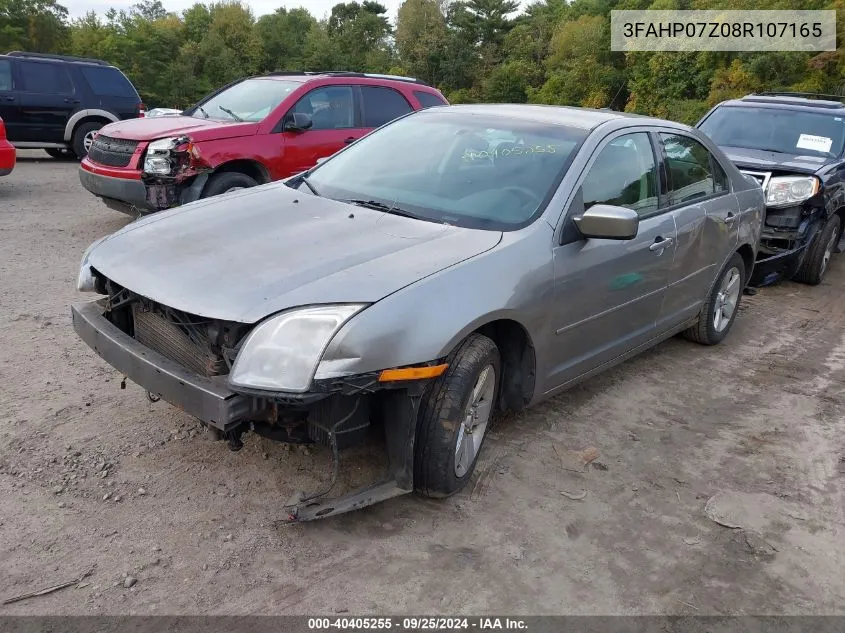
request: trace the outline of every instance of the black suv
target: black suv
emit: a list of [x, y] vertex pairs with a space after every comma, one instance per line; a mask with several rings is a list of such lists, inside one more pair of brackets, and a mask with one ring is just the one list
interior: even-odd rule
[[845, 219], [845, 158], [842, 153], [845, 139], [845, 97], [807, 93], [766, 92], [720, 103], [707, 113], [696, 126], [709, 136], [744, 173], [758, 181], [766, 193], [766, 216], [761, 235], [759, 251], [750, 283], [756, 286], [766, 285], [783, 278], [791, 278], [814, 286], [822, 281], [832, 254], [840, 251], [839, 244]]
[[100, 60], [67, 56], [20, 52], [16, 51], [0, 56], [0, 117], [5, 123], [8, 139], [16, 148], [44, 148], [52, 157], [59, 157], [70, 151], [80, 159], [85, 156], [96, 132], [106, 124], [120, 120], [144, 116], [144, 106], [135, 88], [120, 70]]

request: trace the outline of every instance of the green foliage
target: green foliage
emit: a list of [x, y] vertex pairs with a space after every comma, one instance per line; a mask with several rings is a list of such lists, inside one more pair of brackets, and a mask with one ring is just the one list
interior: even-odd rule
[[[55, 0], [0, 0], [0, 49], [66, 53], [101, 58], [117, 65], [132, 79], [148, 106], [187, 107], [209, 92], [239, 77], [277, 70], [349, 70], [414, 75], [440, 88], [453, 103], [494, 102], [527, 102], [616, 108], [694, 123], [713, 103], [761, 90], [792, 90], [845, 93], [845, 55], [842, 48], [830, 52], [716, 53], [613, 53], [608, 42], [611, 9], [794, 9], [794, 0], [535, 0], [520, 12], [517, 0], [403, 0], [394, 26], [382, 4], [373, 0], [352, 0], [336, 4], [325, 19], [318, 19], [305, 8], [283, 9], [256, 18], [247, 5], [235, 0], [195, 4], [179, 14], [168, 11], [166, 0], [139, 0], [128, 10], [109, 10], [103, 17], [92, 13], [69, 22], [67, 10]], [[837, 42], [845, 42], [845, 0], [803, 0], [802, 9], [837, 9]]]

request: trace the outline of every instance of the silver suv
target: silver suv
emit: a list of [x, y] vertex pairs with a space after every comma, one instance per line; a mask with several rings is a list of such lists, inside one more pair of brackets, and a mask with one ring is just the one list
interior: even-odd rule
[[[681, 331], [698, 343], [716, 344], [728, 334], [753, 263], [764, 211], [762, 188], [742, 175], [704, 135], [680, 124], [604, 111], [514, 105], [437, 107], [397, 119], [295, 178], [203, 200], [135, 222], [90, 247], [83, 256], [78, 288], [106, 296], [72, 308], [77, 333], [104, 359], [143, 388], [190, 413], [237, 450], [247, 429], [284, 442], [319, 442], [331, 448], [335, 466], [330, 484], [314, 494], [297, 494], [288, 505], [292, 521], [328, 516], [412, 491], [440, 498], [461, 490], [471, 475], [495, 409], [524, 409]], [[382, 433], [389, 463], [383, 479], [333, 499], [326, 498], [337, 477], [340, 450], [362, 441], [372, 429]]]

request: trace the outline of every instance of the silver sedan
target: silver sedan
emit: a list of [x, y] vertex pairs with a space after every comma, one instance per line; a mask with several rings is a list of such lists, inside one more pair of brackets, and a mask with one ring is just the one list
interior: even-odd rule
[[[468, 483], [495, 411], [525, 409], [680, 332], [700, 344], [717, 344], [728, 334], [753, 265], [765, 202], [760, 185], [745, 178], [705, 136], [681, 124], [606, 111], [534, 106], [443, 106], [408, 115], [373, 132], [309, 171], [288, 180], [204, 200], [142, 219], [90, 246], [83, 257], [78, 287], [104, 297], [72, 308], [77, 334], [111, 365], [145, 389], [193, 415], [235, 451], [247, 430], [285, 442], [325, 444], [335, 457], [332, 478], [322, 490], [297, 494], [287, 505], [291, 521], [333, 515], [415, 490], [435, 498], [453, 494]], [[389, 462], [384, 476], [367, 487], [331, 496], [343, 450], [374, 436], [382, 437]]]

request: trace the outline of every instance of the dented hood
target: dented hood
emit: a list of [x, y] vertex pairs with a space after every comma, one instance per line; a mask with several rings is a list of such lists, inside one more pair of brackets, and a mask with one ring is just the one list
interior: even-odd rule
[[353, 302], [372, 303], [420, 279], [495, 247], [501, 239], [501, 232], [461, 228], [403, 217], [297, 192], [278, 182], [264, 186], [233, 192], [152, 215], [132, 223], [95, 246], [89, 254], [88, 265], [123, 287], [170, 307], [204, 317], [252, 323], [283, 309], [312, 304]]
[[820, 156], [806, 155], [796, 155], [756, 149], [721, 146], [720, 148], [725, 154], [738, 168], [762, 171], [775, 171], [792, 172], [806, 174], [812, 174], [827, 164], [830, 160]]
[[258, 123], [242, 123], [210, 119], [206, 119], [184, 116], [170, 116], [166, 117], [138, 118], [115, 122], [103, 127], [100, 131], [104, 135], [115, 138], [143, 141], [148, 141], [166, 137], [187, 135], [194, 141], [237, 137], [255, 134], [258, 128]]

